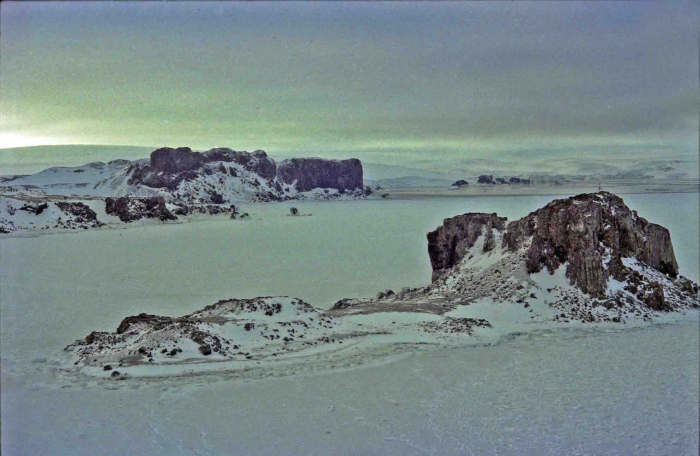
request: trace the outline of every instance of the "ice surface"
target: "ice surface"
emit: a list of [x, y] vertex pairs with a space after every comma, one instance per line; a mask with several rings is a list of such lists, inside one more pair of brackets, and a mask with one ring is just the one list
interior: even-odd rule
[[[340, 298], [370, 296], [383, 289], [427, 285], [431, 277], [424, 236], [447, 217], [466, 212], [496, 212], [512, 220], [548, 203], [554, 196], [508, 198], [430, 198], [415, 200], [266, 204], [243, 207], [253, 218], [248, 222], [231, 221], [226, 217], [203, 217], [183, 224], [50, 235], [31, 238], [3, 238], [0, 243], [3, 454], [376, 454], [591, 453], [698, 454], [698, 321], [636, 329], [539, 331], [490, 345], [446, 350], [398, 344], [369, 349], [350, 345], [327, 357], [292, 360], [279, 370], [249, 368], [239, 379], [208, 375], [165, 380], [83, 381], [62, 377], [57, 357], [65, 345], [95, 330], [113, 331], [123, 317], [143, 312], [168, 315], [186, 314], [224, 298], [275, 295], [296, 296], [323, 308]], [[628, 205], [645, 217], [670, 229], [682, 274], [698, 281], [698, 202], [696, 193], [673, 195], [623, 195]], [[350, 317], [358, 324], [382, 323], [376, 318], [414, 318], [385, 314]], [[292, 204], [313, 217], [286, 217]], [[466, 308], [452, 316], [468, 316]]]

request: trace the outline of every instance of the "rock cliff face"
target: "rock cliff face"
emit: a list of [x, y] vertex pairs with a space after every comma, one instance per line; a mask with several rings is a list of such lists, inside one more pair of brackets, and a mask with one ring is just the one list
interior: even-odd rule
[[678, 269], [669, 232], [666, 228], [649, 222], [630, 210], [618, 196], [605, 192], [600, 192], [593, 194], [585, 194], [562, 200], [557, 200], [519, 220], [509, 223], [504, 238], [504, 244], [511, 251], [527, 247], [527, 272], [534, 273], [546, 268], [553, 273], [562, 263], [567, 262], [566, 276], [583, 291], [594, 296], [603, 296], [608, 279], [612, 275], [620, 279], [624, 274], [623, 257], [633, 257], [653, 268], [675, 279]]
[[205, 162], [230, 162], [240, 164], [247, 170], [254, 172], [262, 177], [266, 179], [272, 179], [276, 177], [277, 171], [277, 166], [275, 161], [271, 158], [262, 150], [257, 150], [252, 153], [237, 151], [227, 148], [215, 148], [203, 153]]
[[[472, 248], [483, 233], [484, 252], [494, 248], [495, 241], [494, 230], [498, 230], [502, 253], [513, 257], [513, 265], [524, 263], [525, 274], [536, 274], [543, 270], [553, 275], [562, 265], [566, 265], [565, 275], [571, 285], [594, 298], [603, 299], [609, 296], [610, 279], [623, 284], [631, 299], [637, 298], [654, 310], [668, 310], [660, 282], [672, 282], [678, 277], [678, 268], [669, 231], [663, 227], [648, 221], [626, 206], [622, 198], [607, 192], [599, 192], [553, 201], [546, 206], [518, 220], [505, 224], [506, 220], [493, 214], [467, 214], [447, 219], [441, 227], [428, 234], [428, 252], [433, 270], [434, 282], [454, 272], [466, 256], [476, 254]], [[652, 270], [648, 274], [657, 278], [652, 280], [640, 273], [645, 268]]]
[[486, 238], [482, 249], [486, 252], [493, 248], [493, 230], [504, 230], [506, 219], [495, 214], [469, 213], [444, 220], [443, 225], [427, 235], [428, 243], [428, 251], [433, 271], [433, 277], [435, 278], [449, 270], [463, 259], [465, 254], [472, 248], [479, 237], [485, 234]]
[[204, 162], [203, 154], [197, 152], [193, 152], [189, 147], [174, 148], [167, 148], [158, 149], [151, 153], [150, 158], [150, 165], [154, 171], [174, 174], [186, 171], [196, 170], [202, 166]]
[[363, 188], [363, 171], [361, 162], [357, 159], [337, 160], [329, 160], [318, 158], [296, 158], [282, 161], [278, 167], [277, 176], [280, 181], [286, 184], [295, 184], [298, 191], [309, 191], [315, 188], [331, 188], [343, 191]]
[[[330, 160], [318, 158], [299, 158], [282, 161], [279, 165], [262, 150], [257, 150], [252, 153], [224, 148], [215, 148], [205, 152], [193, 152], [188, 146], [179, 148], [162, 148], [152, 152], [148, 163], [134, 163], [129, 170], [129, 185], [143, 185], [153, 188], [166, 188], [174, 191], [182, 182], [195, 179], [202, 173], [210, 175], [218, 171], [235, 176], [235, 169], [223, 166], [223, 163], [234, 163], [242, 166], [245, 170], [256, 174], [260, 177], [270, 181], [272, 188], [281, 194], [282, 190], [280, 183], [295, 185], [298, 192], [310, 191], [316, 188], [325, 188], [343, 190], [363, 189], [362, 163], [357, 159], [339, 160]], [[217, 168], [210, 164], [215, 162], [221, 165]]]
[[105, 209], [107, 214], [117, 216], [122, 222], [130, 222], [144, 218], [157, 219], [161, 221], [172, 220], [177, 220], [177, 217], [166, 208], [164, 198], [160, 197], [137, 198], [123, 197], [118, 198], [106, 198], [105, 203]]
[[[250, 193], [255, 200], [263, 201], [267, 200], [278, 201], [291, 198], [297, 192], [306, 192], [316, 189], [335, 189], [341, 192], [358, 189], [364, 193], [362, 173], [362, 164], [358, 159], [340, 160], [329, 160], [318, 158], [296, 158], [284, 161], [279, 165], [262, 150], [249, 153], [221, 147], [202, 152], [194, 152], [188, 147], [173, 148], [165, 147], [152, 152], [149, 161], [143, 160], [131, 163], [126, 172], [128, 185], [140, 196], [147, 196], [138, 191], [141, 186], [152, 189], [160, 190], [165, 189], [178, 199], [178, 195], [187, 194], [195, 189], [209, 188], [213, 185], [226, 189], [237, 189], [244, 193]], [[227, 202], [227, 198], [217, 198], [211, 193], [216, 190], [206, 192], [215, 197], [206, 200], [220, 205]], [[216, 203], [215, 199], [219, 199], [222, 203]]]

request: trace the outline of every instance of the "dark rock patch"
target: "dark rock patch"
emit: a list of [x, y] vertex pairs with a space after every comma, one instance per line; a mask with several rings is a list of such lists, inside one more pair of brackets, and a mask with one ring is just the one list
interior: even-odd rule
[[162, 221], [173, 220], [177, 220], [177, 217], [170, 212], [165, 205], [165, 201], [163, 197], [150, 197], [144, 198], [120, 197], [118, 198], [106, 198], [105, 202], [107, 214], [117, 216], [123, 222], [130, 222], [144, 218], [155, 219]]

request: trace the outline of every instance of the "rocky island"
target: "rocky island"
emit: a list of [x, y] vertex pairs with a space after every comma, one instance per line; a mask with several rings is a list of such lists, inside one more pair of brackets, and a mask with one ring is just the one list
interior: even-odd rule
[[[336, 160], [317, 158], [294, 158], [277, 162], [261, 150], [249, 152], [217, 147], [204, 152], [193, 151], [188, 147], [171, 148], [165, 147], [153, 151], [149, 158], [135, 161], [117, 160], [106, 163], [93, 163], [73, 168], [50, 168], [34, 175], [0, 177], [0, 232], [95, 228], [111, 223], [129, 223], [137, 220], [150, 219], [162, 221], [176, 220], [178, 215], [230, 213], [235, 210], [235, 204], [273, 201], [351, 199], [367, 198], [373, 191], [364, 185], [362, 164], [359, 159]], [[76, 208], [84, 205], [92, 214], [76, 215]]]
[[614, 194], [599, 192], [554, 201], [521, 219], [510, 222], [496, 214], [470, 213], [452, 217], [427, 235], [428, 255], [433, 271], [432, 283], [425, 287], [380, 292], [374, 299], [342, 299], [325, 312], [301, 300], [287, 297], [224, 300], [181, 318], [143, 314], [125, 318], [114, 333], [95, 332], [65, 348], [78, 369], [99, 376], [150, 375], [139, 366], [157, 365], [175, 375], [178, 366], [204, 362], [227, 362], [230, 369], [261, 361], [276, 363], [305, 351], [320, 355], [352, 348], [356, 351], [389, 343], [438, 345], [496, 342], [505, 335], [535, 330], [549, 330], [563, 326], [636, 325], [675, 320], [689, 313], [696, 316], [700, 303], [697, 284], [680, 275], [668, 230], [639, 216]]

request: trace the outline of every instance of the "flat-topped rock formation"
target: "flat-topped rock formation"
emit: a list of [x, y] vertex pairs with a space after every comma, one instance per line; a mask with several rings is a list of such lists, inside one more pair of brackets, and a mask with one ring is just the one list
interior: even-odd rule
[[318, 158], [295, 158], [282, 161], [278, 166], [277, 175], [281, 182], [288, 184], [295, 184], [298, 191], [308, 191], [318, 188], [333, 188], [341, 191], [363, 189], [363, 171], [361, 162], [357, 159], [337, 160], [329, 160]]
[[[363, 171], [361, 162], [357, 159], [335, 160], [316, 158], [298, 158], [282, 161], [279, 165], [261, 149], [253, 152], [235, 151], [229, 148], [216, 148], [203, 152], [192, 151], [189, 147], [170, 148], [166, 147], [153, 151], [149, 158], [135, 161], [115, 160], [108, 163], [93, 163], [73, 168], [50, 168], [34, 175], [18, 176], [0, 181], [0, 190], [5, 198], [36, 201], [41, 200], [48, 204], [64, 200], [66, 196], [73, 198], [110, 198], [109, 207], [97, 211], [99, 218], [104, 213], [117, 216], [122, 222], [130, 222], [145, 217], [165, 221], [174, 219], [173, 213], [181, 215], [196, 213], [216, 214], [229, 213], [232, 204], [260, 202], [299, 200], [361, 199], [372, 195], [372, 190], [363, 184]], [[0, 230], [5, 233], [22, 230], [36, 231], [37, 221], [25, 217], [18, 219], [14, 213], [0, 212]], [[47, 229], [66, 228], [54, 219], [41, 227]], [[16, 202], [0, 205], [0, 210], [16, 206]], [[153, 212], [151, 204], [155, 204], [157, 214]], [[91, 228], [95, 224], [80, 224]], [[100, 219], [101, 226], [108, 222]], [[80, 204], [76, 199], [70, 204]]]

